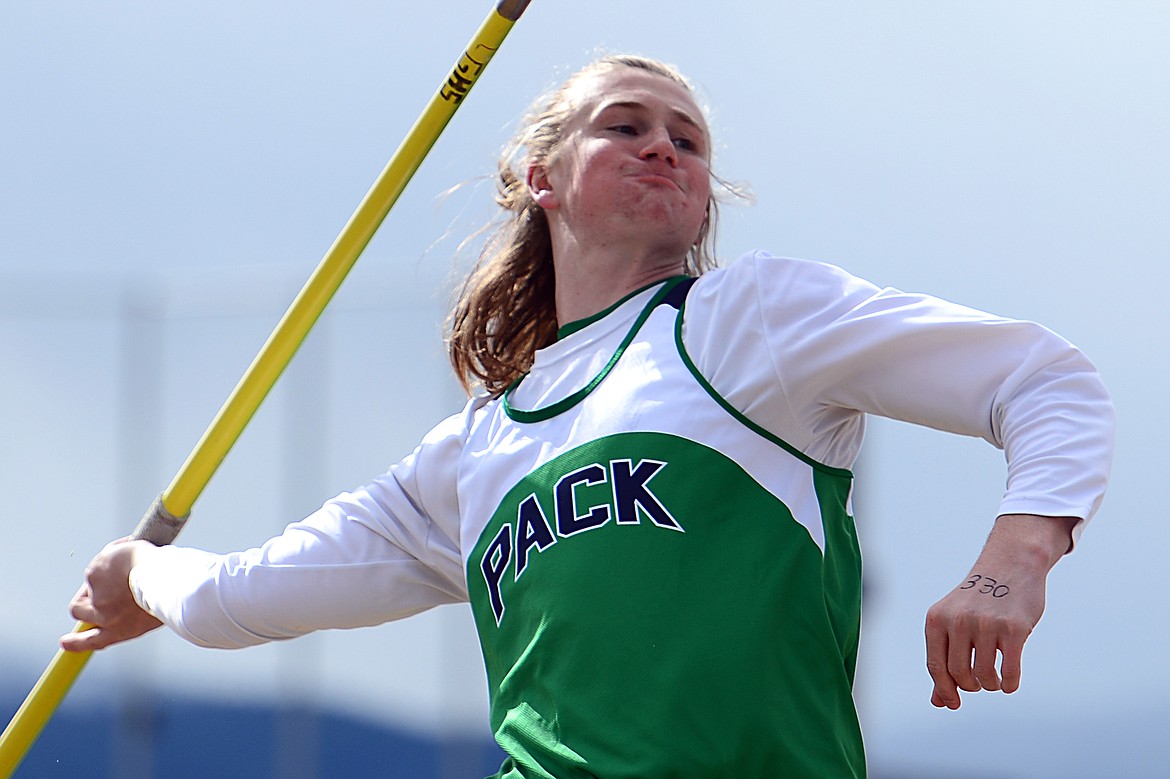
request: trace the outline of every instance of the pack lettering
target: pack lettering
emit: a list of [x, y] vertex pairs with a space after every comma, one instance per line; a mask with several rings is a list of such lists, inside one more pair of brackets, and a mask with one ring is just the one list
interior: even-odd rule
[[[535, 493], [530, 494], [519, 504], [515, 522], [505, 522], [482, 554], [480, 565], [497, 625], [501, 623], [506, 608], [502, 585], [510, 567], [513, 581], [518, 581], [529, 565], [532, 552], [540, 553], [562, 540], [603, 527], [616, 517], [615, 525], [638, 525], [644, 517], [657, 527], [686, 532], [651, 489], [648, 482], [668, 464], [660, 461], [640, 460], [636, 466], [628, 459], [614, 459], [607, 464], [595, 463], [574, 470], [559, 479], [544, 504], [555, 507], [551, 523]], [[586, 504], [580, 495], [580, 487], [595, 487], [608, 483], [609, 501]]]

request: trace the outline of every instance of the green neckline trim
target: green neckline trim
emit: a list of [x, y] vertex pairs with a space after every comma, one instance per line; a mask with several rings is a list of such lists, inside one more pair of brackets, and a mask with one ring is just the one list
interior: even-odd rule
[[628, 294], [610, 306], [599, 312], [584, 318], [567, 323], [557, 330], [557, 341], [561, 340], [603, 318], [634, 297], [651, 288], [664, 282], [660, 280], [643, 286]]
[[675, 325], [675, 341], [678, 352], [685, 365], [702, 388], [721, 406], [738, 421], [754, 432], [783, 449], [790, 454], [817, 470], [830, 475], [852, 479], [854, 474], [849, 470], [827, 465], [812, 458], [777, 436], [754, 422], [733, 406], [710, 384], [693, 363], [684, 346], [682, 335], [683, 314], [685, 309], [685, 300], [679, 310]]
[[[539, 409], [523, 410], [515, 408], [511, 403], [511, 395], [527, 375], [522, 376], [512, 383], [505, 391], [502, 398], [503, 407], [508, 417], [517, 422], [526, 423], [539, 422], [553, 417], [571, 408], [582, 400], [600, 384], [617, 363], [653, 310], [677, 284], [689, 277], [676, 275], [661, 283], [663, 287], [648, 301], [607, 363], [595, 377], [585, 386], [561, 400]], [[606, 311], [611, 311], [626, 300], [653, 286], [652, 284], [631, 294]], [[582, 322], [597, 321], [594, 316]]]

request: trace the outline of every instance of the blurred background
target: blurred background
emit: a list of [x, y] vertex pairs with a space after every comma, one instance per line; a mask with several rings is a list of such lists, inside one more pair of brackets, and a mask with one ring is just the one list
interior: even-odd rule
[[[1170, 675], [1161, 652], [1170, 637], [1164, 559], [1170, 528], [1160, 513], [1169, 370], [1164, 298], [1170, 270], [1170, 6], [1161, 1], [880, 2], [558, 3], [535, 0], [391, 214], [325, 316], [200, 499], [181, 543], [223, 551], [255, 545], [341, 490], [366, 482], [409, 451], [425, 431], [464, 402], [442, 355], [441, 328], [453, 281], [471, 258], [459, 241], [491, 219], [494, 158], [530, 100], [599, 53], [634, 51], [674, 62], [695, 81], [710, 111], [719, 175], [751, 187], [755, 202], [723, 207], [719, 252], [726, 262], [752, 248], [837, 263], [872, 281], [1050, 325], [1092, 356], [1113, 392], [1121, 423], [1112, 490], [1079, 549], [1052, 572], [1047, 613], [1027, 647], [1021, 691], [968, 697], [958, 713], [932, 709], [921, 634], [924, 611], [965, 576], [991, 524], [1005, 480], [1001, 454], [984, 443], [875, 419], [858, 472], [858, 522], [866, 555], [867, 592], [857, 693], [873, 778], [1022, 779], [1167, 775]], [[44, 1], [0, 7], [0, 719], [6, 724], [53, 654], [86, 561], [108, 540], [126, 534], [171, 478], [490, 8], [490, 2], [103, 2]], [[378, 629], [332, 632], [236, 653], [195, 649], [163, 631], [96, 655], [16, 776], [326, 776], [477, 777], [493, 772], [501, 758], [487, 728], [486, 682], [468, 608], [451, 606]]]

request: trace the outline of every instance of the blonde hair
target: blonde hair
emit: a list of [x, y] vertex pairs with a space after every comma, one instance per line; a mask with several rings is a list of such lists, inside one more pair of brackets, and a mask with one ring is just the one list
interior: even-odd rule
[[[576, 72], [557, 88], [536, 101], [527, 113], [516, 134], [503, 150], [498, 165], [496, 202], [505, 210], [503, 220], [488, 237], [476, 264], [463, 283], [448, 322], [448, 355], [457, 377], [469, 394], [477, 384], [496, 396], [531, 369], [535, 351], [556, 341], [555, 279], [550, 232], [543, 209], [534, 202], [523, 176], [530, 165], [549, 166], [562, 146], [565, 125], [577, 109], [570, 96], [574, 86], [587, 77], [609, 69], [629, 67], [664, 76], [693, 92], [693, 86], [677, 69], [660, 61], [632, 55], [604, 56]], [[715, 266], [713, 243], [718, 206], [712, 194], [700, 234], [685, 258], [684, 271], [695, 276]]]

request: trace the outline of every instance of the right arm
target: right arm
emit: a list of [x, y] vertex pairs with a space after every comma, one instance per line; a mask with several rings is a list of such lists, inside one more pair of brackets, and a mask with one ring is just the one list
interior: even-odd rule
[[459, 545], [458, 506], [455, 484], [462, 444], [477, 404], [471, 403], [465, 411], [437, 426], [414, 452], [368, 486], [341, 495], [257, 548], [224, 555], [179, 547], [155, 547], [145, 542], [120, 541], [107, 546], [87, 568], [86, 584], [70, 606], [74, 616], [96, 626], [91, 630], [61, 638], [66, 650], [98, 649], [140, 635], [163, 623], [190, 642], [206, 647], [235, 648], [294, 637], [319, 629], [367, 626], [405, 617], [440, 604], [467, 599]]

